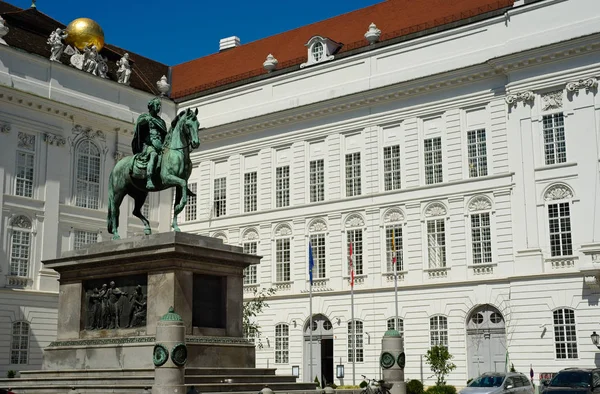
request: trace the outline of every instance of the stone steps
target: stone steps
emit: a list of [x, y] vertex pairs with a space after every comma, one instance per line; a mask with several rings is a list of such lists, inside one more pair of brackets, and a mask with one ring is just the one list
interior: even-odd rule
[[82, 370], [48, 370], [26, 371], [21, 371], [20, 374], [21, 379], [49, 378], [66, 377], [98, 377], [107, 378], [108, 376], [112, 377], [127, 376], [125, 377], [144, 376], [154, 376], [154, 369], [84, 369]]
[[275, 376], [276, 368], [219, 368], [206, 367], [202, 368], [186, 368], [185, 375], [212, 375], [216, 376], [233, 375], [271, 375]]
[[186, 377], [185, 378], [186, 384], [197, 384], [220, 383], [269, 383], [267, 384], [276, 383], [295, 383], [296, 378], [292, 376], [278, 375], [229, 375], [225, 374], [221, 375], [191, 375], [186, 373]]

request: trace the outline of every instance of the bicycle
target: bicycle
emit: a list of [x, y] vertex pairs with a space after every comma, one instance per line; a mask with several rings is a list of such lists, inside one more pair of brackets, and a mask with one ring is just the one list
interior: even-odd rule
[[383, 380], [369, 379], [364, 375], [360, 375], [364, 378], [364, 380], [368, 382], [366, 387], [362, 390], [360, 394], [390, 394], [390, 390], [394, 383], [388, 383]]

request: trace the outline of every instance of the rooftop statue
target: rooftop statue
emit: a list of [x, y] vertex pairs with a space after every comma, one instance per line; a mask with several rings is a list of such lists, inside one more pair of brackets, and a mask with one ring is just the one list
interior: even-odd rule
[[55, 31], [51, 32], [50, 36], [47, 41], [50, 46], [51, 53], [50, 60], [53, 61], [60, 62], [60, 57], [62, 56], [65, 46], [63, 40], [67, 38], [68, 34], [63, 29], [57, 28]]
[[197, 111], [186, 110], [177, 115], [168, 131], [166, 124], [160, 116], [161, 104], [160, 98], [155, 97], [148, 104], [149, 112], [139, 116], [136, 122], [132, 148], [134, 155], [123, 158], [116, 164], [109, 177], [109, 200], [107, 223], [108, 231], [113, 235], [113, 239], [119, 239], [118, 228], [119, 208], [125, 196], [129, 195], [135, 200], [135, 206], [132, 214], [144, 222], [144, 234], [151, 234], [151, 228], [148, 220], [141, 211], [149, 191], [159, 191], [175, 187], [174, 214], [171, 227], [176, 231], [180, 231], [177, 222], [177, 215], [184, 209], [189, 195], [194, 195], [188, 188], [187, 182], [192, 170], [192, 165], [189, 154], [200, 145], [198, 133], [199, 125], [197, 118]]
[[125, 53], [121, 59], [116, 62], [116, 64], [118, 67], [117, 73], [118, 79], [118, 83], [122, 84], [129, 85], [130, 81], [131, 72], [131, 66], [129, 62], [129, 54]]

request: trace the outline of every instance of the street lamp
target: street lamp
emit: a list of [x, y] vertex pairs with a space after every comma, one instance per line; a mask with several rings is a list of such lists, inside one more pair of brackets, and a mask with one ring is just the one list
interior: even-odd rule
[[600, 335], [598, 334], [594, 331], [590, 336], [593, 344], [599, 349], [600, 349]]

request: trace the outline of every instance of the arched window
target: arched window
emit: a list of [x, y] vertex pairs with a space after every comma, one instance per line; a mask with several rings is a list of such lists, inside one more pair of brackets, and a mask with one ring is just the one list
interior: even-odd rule
[[29, 323], [25, 321], [20, 321], [12, 323], [12, 336], [11, 351], [10, 364], [28, 364], [29, 341], [30, 327]]
[[275, 282], [289, 282], [291, 279], [291, 238], [292, 232], [290, 226], [286, 224], [280, 224], [275, 231], [275, 267], [276, 269]]
[[[364, 351], [363, 328], [363, 322], [355, 319], [355, 324], [356, 326], [354, 334], [352, 321], [348, 321], [348, 362], [364, 362]], [[354, 361], [354, 355], [356, 355], [356, 359]]]
[[275, 330], [275, 363], [280, 364], [287, 364], [289, 361], [289, 325], [285, 324], [277, 324]]
[[472, 264], [488, 264], [493, 262], [492, 252], [491, 229], [491, 213], [492, 205], [490, 201], [487, 197], [479, 196], [472, 199], [469, 204], [471, 237]]
[[315, 219], [309, 225], [309, 239], [312, 249], [314, 265], [312, 272], [313, 279], [326, 279], [326, 238], [327, 226], [324, 220], [320, 219]]
[[19, 215], [12, 219], [10, 223], [12, 228], [11, 237], [10, 267], [9, 276], [28, 277], [29, 273], [32, 223], [30, 219], [23, 215]]
[[572, 202], [573, 194], [572, 190], [566, 185], [562, 184], [557, 184], [549, 187], [544, 194], [544, 198], [546, 202], [547, 208], [549, 231], [549, 237], [551, 257], [568, 256], [572, 256], [573, 252], [571, 222], [571, 211], [570, 206]]
[[77, 145], [76, 154], [76, 191], [75, 206], [93, 209], [99, 209], [100, 179], [100, 161], [100, 149], [90, 140], [84, 139]]
[[[258, 232], [254, 229], [247, 229], [243, 234], [242, 245], [244, 253], [256, 255], [257, 254], [258, 244], [259, 239]], [[257, 265], [251, 265], [244, 269], [244, 274], [243, 285], [253, 285], [257, 284]]]
[[403, 319], [398, 317], [394, 318], [391, 318], [387, 320], [387, 330], [397, 330], [403, 337]]
[[554, 336], [556, 355], [556, 359], [578, 359], [577, 346], [576, 328], [575, 317], [575, 313], [573, 309], [566, 308], [553, 311]]
[[446, 267], [447, 263], [446, 258], [446, 234], [445, 223], [447, 210], [443, 204], [436, 202], [429, 205], [425, 211], [428, 254], [429, 268], [441, 268]]
[[447, 317], [439, 315], [430, 318], [430, 342], [431, 346], [443, 346], [448, 347], [448, 326]]

